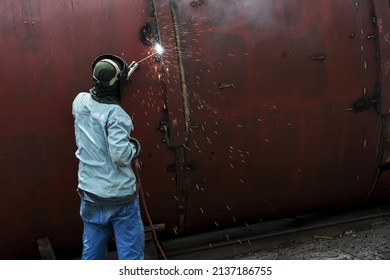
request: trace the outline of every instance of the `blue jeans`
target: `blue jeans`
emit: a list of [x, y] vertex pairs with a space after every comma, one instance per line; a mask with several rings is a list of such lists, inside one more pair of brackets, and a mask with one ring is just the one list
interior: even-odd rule
[[101, 205], [81, 199], [80, 215], [83, 221], [84, 226], [83, 237], [83, 243], [82, 260], [90, 259], [97, 260], [106, 259], [107, 251], [107, 242], [114, 233], [118, 255], [118, 259], [123, 260], [138, 259], [136, 260], [144, 259], [144, 229], [140, 212], [139, 201], [137, 197], [134, 201], [128, 204], [117, 206], [109, 206]]

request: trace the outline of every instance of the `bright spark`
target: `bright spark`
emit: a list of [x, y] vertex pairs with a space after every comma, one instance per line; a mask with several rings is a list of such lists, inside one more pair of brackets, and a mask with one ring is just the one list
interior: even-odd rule
[[163, 51], [164, 53], [164, 48], [158, 43], [157, 42], [154, 46], [154, 48], [156, 52], [158, 55], [162, 55]]

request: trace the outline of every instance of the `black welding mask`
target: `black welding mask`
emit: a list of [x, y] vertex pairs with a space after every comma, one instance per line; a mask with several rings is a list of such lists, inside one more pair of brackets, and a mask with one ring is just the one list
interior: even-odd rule
[[116, 104], [120, 104], [121, 97], [127, 84], [127, 76], [129, 69], [128, 64], [121, 58], [117, 56], [109, 54], [104, 54], [99, 56], [93, 61], [92, 65], [93, 87], [90, 91], [93, 99], [101, 103]]

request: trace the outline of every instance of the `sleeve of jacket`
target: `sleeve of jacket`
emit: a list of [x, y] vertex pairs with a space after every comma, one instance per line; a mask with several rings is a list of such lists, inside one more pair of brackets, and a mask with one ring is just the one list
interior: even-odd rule
[[137, 147], [130, 142], [129, 139], [130, 132], [132, 128], [132, 124], [131, 119], [123, 116], [116, 116], [110, 120], [107, 124], [107, 128], [108, 150], [113, 162], [120, 167], [126, 166], [130, 166], [132, 160], [136, 155], [137, 151]]

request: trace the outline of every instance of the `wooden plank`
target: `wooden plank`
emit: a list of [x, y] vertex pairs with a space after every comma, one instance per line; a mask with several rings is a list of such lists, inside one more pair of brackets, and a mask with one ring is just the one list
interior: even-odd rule
[[48, 237], [44, 237], [39, 239], [38, 238], [37, 242], [40, 254], [42, 259], [45, 260], [56, 260], [56, 257], [52, 247], [50, 241]]

